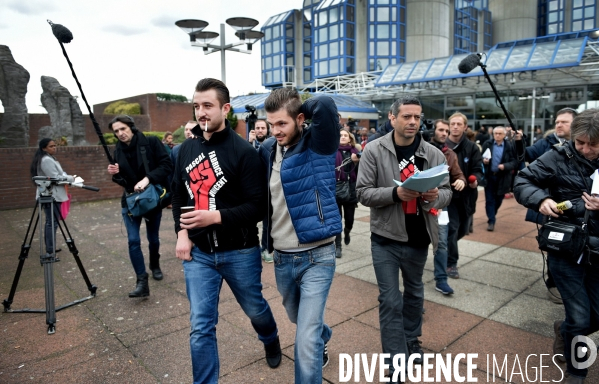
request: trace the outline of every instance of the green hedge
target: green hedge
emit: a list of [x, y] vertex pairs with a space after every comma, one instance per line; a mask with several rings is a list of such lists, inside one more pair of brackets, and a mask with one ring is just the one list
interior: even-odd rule
[[185, 96], [166, 93], [157, 93], [156, 95], [158, 100], [161, 101], [169, 101], [184, 102], [188, 102], [188, 100]]
[[[108, 145], [115, 145], [118, 141], [118, 140], [113, 133], [109, 132], [110, 133], [104, 133], [103, 136], [105, 140]], [[142, 133], [146, 136], [154, 136], [158, 138], [161, 142], [163, 140], [165, 132], [144, 132]], [[98, 145], [101, 145], [101, 142], [98, 142]]]
[[128, 115], [141, 115], [141, 108], [139, 103], [128, 103], [123, 100], [119, 100], [108, 105], [104, 110], [104, 114], [113, 115], [125, 114]]

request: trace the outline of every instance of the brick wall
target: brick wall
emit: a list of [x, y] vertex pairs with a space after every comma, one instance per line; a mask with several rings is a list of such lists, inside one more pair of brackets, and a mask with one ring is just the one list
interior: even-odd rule
[[[108, 163], [103, 148], [99, 146], [87, 146], [83, 147], [60, 147], [56, 156], [64, 171], [71, 175], [79, 175], [85, 180], [85, 184], [100, 188], [100, 192], [95, 192], [73, 187], [69, 189], [73, 202], [107, 199], [121, 196], [123, 189], [112, 181], [106, 170]], [[29, 170], [36, 148], [0, 148], [0, 163], [4, 168], [0, 175], [0, 210], [32, 207], [35, 203], [35, 186], [31, 180]], [[110, 147], [110, 152], [113, 153], [115, 147]]]

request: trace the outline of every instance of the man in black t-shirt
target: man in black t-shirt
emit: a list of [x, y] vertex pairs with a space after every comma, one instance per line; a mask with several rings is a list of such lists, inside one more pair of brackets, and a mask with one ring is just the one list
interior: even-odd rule
[[[451, 192], [448, 176], [438, 187], [422, 193], [396, 185], [393, 180], [404, 181], [416, 173], [444, 163], [445, 157], [442, 152], [424, 140], [419, 131], [422, 108], [418, 99], [412, 96], [404, 96], [393, 103], [388, 117], [393, 130], [377, 140], [367, 143], [361, 158], [356, 188], [359, 201], [370, 208], [371, 248], [375, 272], [379, 289], [379, 316], [383, 353], [389, 354], [390, 371], [393, 383], [399, 382], [403, 378], [393, 377], [399, 368], [392, 365], [393, 356], [403, 354], [406, 362], [411, 354], [417, 355], [414, 363], [422, 363], [422, 353], [418, 339], [422, 330], [422, 311], [424, 296], [423, 271], [427, 256], [429, 243], [436, 249], [438, 242], [438, 222], [435, 211], [448, 205], [451, 198]], [[400, 276], [404, 290], [400, 289]]]

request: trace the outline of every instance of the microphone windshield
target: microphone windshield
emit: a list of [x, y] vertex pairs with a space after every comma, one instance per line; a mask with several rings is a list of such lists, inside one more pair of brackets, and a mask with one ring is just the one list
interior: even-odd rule
[[58, 40], [59, 42], [64, 43], [69, 43], [72, 41], [73, 37], [71, 31], [62, 25], [58, 24], [52, 24], [52, 31], [55, 36]]
[[475, 53], [469, 55], [461, 61], [458, 67], [459, 72], [463, 74], [466, 74], [470, 72], [479, 65], [481, 64], [480, 62], [480, 58], [477, 53], [476, 55]]

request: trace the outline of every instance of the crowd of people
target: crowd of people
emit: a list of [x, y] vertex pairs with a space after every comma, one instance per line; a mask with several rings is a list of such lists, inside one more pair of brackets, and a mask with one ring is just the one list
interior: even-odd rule
[[[315, 96], [302, 103], [296, 90], [284, 88], [273, 90], [265, 102], [266, 117], [257, 120], [245, 139], [235, 133], [225, 116], [232, 110], [227, 85], [213, 78], [198, 81], [193, 97], [194, 119], [186, 122], [184, 143], [175, 146], [169, 131], [163, 141], [138, 131], [131, 116], [117, 115], [108, 126], [118, 140], [114, 154], [115, 162], [106, 168], [113, 181], [123, 187], [121, 213], [127, 232], [130, 261], [137, 277], [131, 298], [150, 296], [148, 269], [155, 280], [162, 280], [159, 231], [163, 207], [171, 203], [177, 237], [175, 256], [182, 261], [190, 307], [190, 345], [194, 383], [217, 383], [220, 375], [216, 328], [220, 290], [224, 279], [263, 343], [266, 363], [271, 369], [280, 366], [282, 355], [276, 320], [262, 293], [262, 262], [274, 264], [276, 284], [289, 320], [297, 326], [294, 348], [295, 383], [321, 383], [323, 368], [329, 363], [328, 346], [334, 332], [324, 321], [325, 307], [342, 246], [350, 244], [357, 204], [370, 208], [371, 251], [379, 295], [379, 320], [383, 354], [413, 356], [415, 364], [423, 363], [419, 338], [422, 333], [424, 286], [422, 278], [430, 244], [433, 248], [435, 289], [443, 295], [455, 294], [447, 278], [459, 279], [459, 240], [471, 232], [479, 187], [483, 187], [488, 231], [494, 231], [498, 212], [505, 197], [513, 191], [518, 202], [529, 210], [525, 219], [541, 224], [553, 219], [587, 226], [587, 247], [581, 258], [568, 258], [558, 252], [547, 253], [549, 271], [546, 282], [550, 299], [565, 306], [565, 318], [556, 320], [554, 351], [567, 366], [566, 383], [582, 383], [588, 371], [578, 366], [569, 346], [580, 335], [587, 335], [599, 329], [598, 270], [594, 258], [599, 252], [599, 225], [594, 211], [599, 210], [599, 199], [590, 192], [591, 175], [599, 168], [599, 109], [578, 112], [568, 107], [557, 112], [554, 132], [536, 132], [533, 146], [521, 132], [501, 125], [473, 133], [464, 114], [457, 112], [445, 119], [435, 119], [432, 131], [423, 136], [422, 107], [417, 97], [403, 96], [391, 104], [387, 121], [376, 130], [357, 126], [355, 120], [342, 121], [334, 102], [328, 96]], [[56, 158], [56, 141], [42, 138], [31, 166], [31, 175], [60, 176], [73, 183], [74, 177], [65, 174]], [[159, 183], [171, 197], [139, 217], [131, 214], [126, 198]], [[448, 166], [448, 176], [433, 189], [418, 191], [405, 188], [402, 183], [415, 174], [443, 164]], [[55, 186], [54, 205], [46, 205], [46, 253], [56, 254], [55, 232], [61, 203], [69, 199], [63, 186]], [[147, 270], [141, 245], [140, 226], [145, 221], [150, 258]], [[392, 383], [402, 382], [390, 363], [389, 377]], [[557, 203], [568, 200], [572, 208], [564, 211]]]

